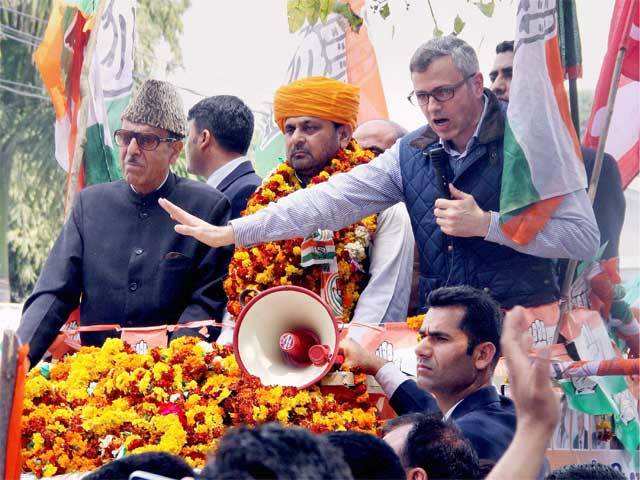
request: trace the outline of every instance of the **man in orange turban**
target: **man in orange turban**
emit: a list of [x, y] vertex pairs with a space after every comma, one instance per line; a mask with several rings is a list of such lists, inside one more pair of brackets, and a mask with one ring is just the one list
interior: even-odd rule
[[[341, 320], [376, 324], [387, 321], [401, 321], [406, 318], [411, 280], [411, 269], [414, 244], [407, 209], [392, 207], [378, 215], [362, 219], [354, 218], [351, 225], [335, 232], [327, 230], [315, 233], [333, 242], [335, 257], [319, 259], [325, 250], [310, 252], [312, 242], [305, 242], [301, 239], [285, 242], [275, 242], [255, 248], [237, 249], [224, 286], [229, 298], [228, 311], [236, 317], [241, 308], [238, 296], [247, 288], [261, 290], [281, 284], [293, 284], [308, 288], [325, 297]], [[312, 77], [296, 81], [277, 90], [274, 101], [275, 120], [285, 137], [287, 160], [266, 178], [248, 202], [245, 216], [261, 209], [294, 191], [326, 181], [334, 174], [348, 171], [358, 165], [368, 163], [375, 155], [359, 146], [352, 136], [357, 120], [359, 105], [359, 87], [326, 77]], [[327, 280], [327, 272], [332, 269], [338, 281], [332, 283]], [[331, 294], [327, 294], [327, 285], [336, 285]], [[228, 330], [217, 341], [227, 341]]]

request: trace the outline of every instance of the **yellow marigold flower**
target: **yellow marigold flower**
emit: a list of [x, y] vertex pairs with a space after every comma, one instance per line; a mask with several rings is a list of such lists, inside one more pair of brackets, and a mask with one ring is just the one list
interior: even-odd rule
[[253, 410], [252, 415], [253, 419], [258, 422], [262, 422], [266, 421], [268, 414], [268, 410], [264, 405], [260, 405], [258, 406], [253, 406]]
[[276, 194], [271, 190], [267, 188], [266, 188], [262, 190], [262, 196], [271, 201], [275, 200], [276, 196]]
[[45, 442], [40, 432], [36, 432], [32, 435], [32, 439], [33, 444], [32, 451], [35, 452], [39, 451], [43, 446]]
[[289, 420], [289, 410], [287, 409], [280, 409], [277, 413], [276, 417], [279, 422], [283, 423], [287, 423]]
[[413, 316], [407, 318], [406, 321], [407, 324], [412, 330], [419, 331], [422, 325], [424, 318], [424, 314]]
[[159, 380], [160, 380], [163, 374], [170, 371], [170, 367], [166, 364], [162, 362], [157, 362], [153, 367], [153, 372], [154, 380], [158, 381]]
[[298, 269], [295, 265], [289, 264], [285, 266], [285, 271], [287, 275], [295, 275], [293, 274], [301, 275], [303, 272], [303, 270], [299, 268]]
[[57, 472], [58, 468], [48, 462], [43, 469], [42, 474], [43, 472], [43, 477], [49, 477], [53, 476]]

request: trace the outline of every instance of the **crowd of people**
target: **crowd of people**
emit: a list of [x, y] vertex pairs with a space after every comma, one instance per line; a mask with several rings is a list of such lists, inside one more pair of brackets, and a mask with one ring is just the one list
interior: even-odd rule
[[[238, 427], [224, 436], [200, 478], [408, 478], [593, 478], [624, 478], [602, 466], [574, 466], [550, 473], [543, 456], [560, 414], [542, 351], [533, 364], [529, 361], [524, 308], [558, 303], [565, 259], [589, 260], [605, 244], [604, 258], [616, 256], [624, 212], [624, 199], [615, 159], [606, 154], [593, 208], [584, 189], [567, 194], [546, 224], [527, 245], [517, 244], [501, 231], [498, 212], [503, 166], [503, 140], [513, 61], [513, 41], [499, 44], [487, 89], [473, 48], [454, 35], [432, 39], [418, 48], [408, 64], [414, 90], [408, 98], [425, 116], [426, 124], [411, 133], [392, 121], [374, 120], [358, 125], [359, 88], [325, 77], [305, 78], [279, 88], [274, 97], [274, 119], [285, 138], [286, 162], [263, 180], [257, 176], [247, 155], [253, 132], [253, 113], [239, 98], [227, 95], [205, 98], [185, 114], [177, 91], [166, 82], [146, 81], [122, 116], [122, 128], [114, 133], [122, 163], [123, 180], [89, 187], [81, 191], [25, 306], [18, 336], [30, 346], [29, 358], [33, 366], [43, 357], [74, 309], [80, 308], [80, 326], [97, 327], [116, 323], [125, 328], [173, 324], [185, 325], [173, 335], [197, 335], [227, 344], [245, 292], [293, 282], [337, 300], [334, 310], [344, 320], [358, 324], [341, 344], [348, 367], [376, 376], [398, 417], [384, 425], [382, 439], [356, 432], [321, 434], [269, 424], [253, 429]], [[416, 348], [417, 375], [415, 380], [357, 343], [364, 324], [404, 321], [408, 315], [426, 312]], [[117, 460], [85, 478], [126, 478], [137, 469], [177, 479], [196, 475], [182, 460], [167, 454], [149, 453]], [[512, 399], [500, 396], [490, 380], [501, 354], [508, 365]], [[189, 171], [204, 178], [206, 183], [184, 178], [170, 172], [184, 145]], [[83, 330], [84, 345], [100, 345], [117, 331]], [[188, 328], [191, 321], [218, 319], [224, 327]], [[318, 238], [331, 239], [334, 256], [312, 246]], [[583, 148], [586, 171], [590, 177], [596, 153]], [[443, 166], [435, 168], [435, 155], [446, 156]]]

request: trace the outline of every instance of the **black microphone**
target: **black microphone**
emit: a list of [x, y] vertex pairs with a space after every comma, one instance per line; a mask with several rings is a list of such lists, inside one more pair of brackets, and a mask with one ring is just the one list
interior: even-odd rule
[[444, 198], [451, 199], [449, 184], [447, 173], [447, 163], [449, 160], [448, 155], [441, 144], [434, 147], [428, 150], [428, 155], [433, 168], [438, 186], [441, 187], [442, 191], [444, 194]]

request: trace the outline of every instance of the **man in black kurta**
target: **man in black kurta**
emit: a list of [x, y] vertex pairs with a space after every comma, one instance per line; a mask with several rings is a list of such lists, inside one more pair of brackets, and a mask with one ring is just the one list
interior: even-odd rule
[[[22, 341], [30, 344], [30, 359], [33, 364], [39, 360], [54, 340], [71, 312], [80, 304], [80, 325], [119, 324], [123, 327], [141, 327], [180, 323], [209, 319], [221, 319], [226, 300], [222, 285], [231, 253], [231, 249], [212, 249], [194, 239], [176, 234], [173, 222], [158, 205], [158, 198], [164, 197], [216, 225], [226, 225], [230, 215], [230, 203], [220, 192], [205, 184], [176, 176], [168, 169], [179, 155], [186, 130], [186, 120], [179, 96], [171, 86], [162, 82], [148, 81], [123, 116], [123, 129], [115, 133], [120, 149], [124, 180], [88, 187], [79, 193], [71, 213], [45, 264], [33, 293], [26, 302], [18, 333]], [[117, 335], [116, 331], [82, 334], [82, 344], [100, 346], [107, 337]]]

